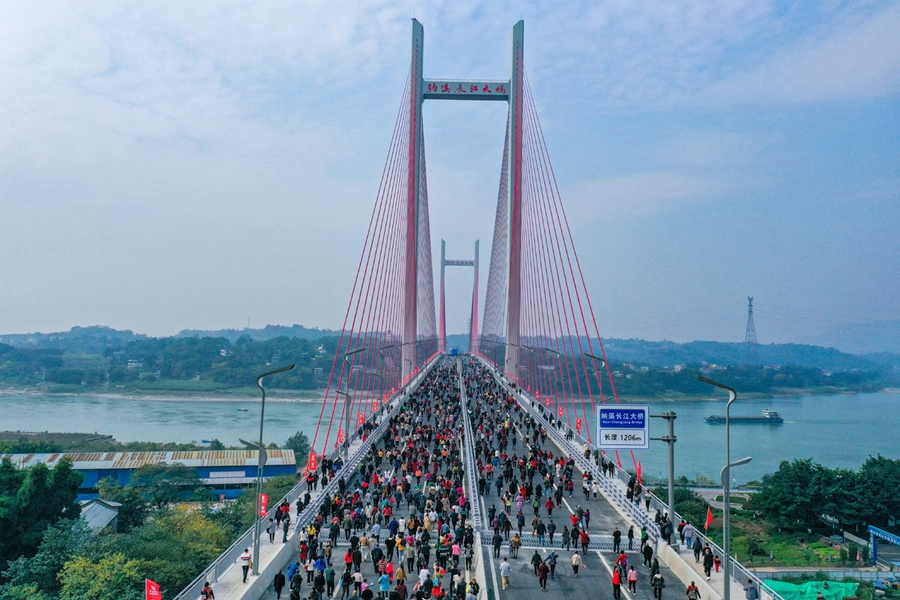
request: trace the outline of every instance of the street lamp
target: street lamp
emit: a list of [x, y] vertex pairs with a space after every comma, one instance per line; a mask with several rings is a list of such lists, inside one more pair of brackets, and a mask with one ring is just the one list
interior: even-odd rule
[[732, 388], [708, 378], [698, 375], [698, 380], [728, 391], [729, 399], [726, 405], [726, 463], [721, 472], [721, 478], [723, 485], [723, 505], [724, 509], [723, 520], [723, 548], [725, 556], [724, 567], [724, 600], [730, 600], [731, 566], [730, 513], [730, 469], [735, 466], [739, 466], [750, 462], [753, 457], [746, 457], [732, 463], [730, 456], [730, 409], [737, 396], [737, 392]]
[[259, 575], [259, 536], [260, 518], [266, 515], [260, 515], [261, 509], [262, 485], [264, 468], [267, 458], [263, 438], [264, 416], [266, 391], [262, 384], [263, 378], [276, 374], [288, 371], [293, 369], [296, 365], [293, 364], [259, 375], [257, 379], [257, 385], [260, 389], [262, 394], [260, 425], [260, 431], [258, 443], [251, 443], [241, 439], [239, 441], [249, 447], [258, 449], [257, 493], [256, 506], [256, 515], [254, 527], [254, 546], [253, 575]]

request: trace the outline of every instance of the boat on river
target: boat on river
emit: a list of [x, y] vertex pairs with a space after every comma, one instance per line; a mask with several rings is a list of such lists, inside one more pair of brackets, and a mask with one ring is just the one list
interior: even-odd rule
[[[770, 424], [781, 424], [785, 421], [778, 412], [770, 409], [763, 409], [761, 415], [734, 415], [730, 416], [731, 423], [747, 423]], [[723, 415], [710, 415], [705, 418], [705, 422], [716, 424], [724, 424], [727, 418]]]

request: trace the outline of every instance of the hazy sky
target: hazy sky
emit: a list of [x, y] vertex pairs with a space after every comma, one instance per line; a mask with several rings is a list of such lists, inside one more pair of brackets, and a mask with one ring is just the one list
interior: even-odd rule
[[[74, 325], [102, 324], [161, 336], [184, 329], [259, 326], [269, 323], [340, 327], [409, 66], [410, 17], [425, 25], [425, 77], [508, 78], [510, 27], [525, 19], [525, 64], [604, 337], [742, 340], [748, 294], [756, 297], [759, 341], [807, 341], [836, 324], [900, 318], [900, 4], [893, 2], [646, 1], [584, 2], [449, 2], [3, 2], [0, 23], [0, 333], [65, 330]], [[488, 263], [506, 114], [501, 103], [427, 103], [424, 112], [434, 257], [443, 236], [452, 258], [468, 258], [478, 237]], [[464, 331], [471, 291], [468, 271], [452, 270], [448, 330]]]

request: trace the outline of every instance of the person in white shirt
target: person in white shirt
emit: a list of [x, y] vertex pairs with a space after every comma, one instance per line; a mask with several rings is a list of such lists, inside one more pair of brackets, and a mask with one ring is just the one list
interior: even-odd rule
[[240, 556], [238, 560], [240, 561], [243, 573], [243, 583], [246, 583], [247, 581], [248, 572], [252, 564], [252, 557], [247, 548], [245, 548], [243, 553]]

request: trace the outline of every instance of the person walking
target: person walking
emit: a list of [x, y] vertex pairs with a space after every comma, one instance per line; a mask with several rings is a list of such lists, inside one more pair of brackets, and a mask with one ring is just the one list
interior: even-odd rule
[[546, 592], [547, 581], [549, 574], [550, 570], [548, 566], [542, 561], [538, 568], [538, 575], [540, 587], [542, 592]]
[[572, 566], [574, 575], [577, 579], [579, 573], [579, 569], [583, 564], [583, 560], [577, 550], [573, 554], [571, 561]]
[[274, 576], [273, 583], [273, 587], [276, 593], [276, 600], [280, 600], [281, 593], [286, 584], [286, 578], [284, 574], [282, 569]]
[[275, 522], [274, 518], [270, 517], [266, 530], [269, 536], [270, 543], [274, 543], [275, 535], [277, 531], [278, 527]]
[[710, 580], [711, 572], [714, 562], [714, 558], [712, 552], [709, 548], [706, 548], [703, 555], [703, 567], [707, 582]]
[[503, 590], [506, 590], [510, 585], [511, 566], [506, 558], [504, 558], [500, 566], [500, 572]]
[[539, 566], [543, 563], [538, 550], [536, 549], [530, 561], [533, 566], [534, 574], [538, 575]]
[[649, 567], [651, 566], [651, 560], [653, 557], [653, 547], [649, 544], [643, 545], [642, 554], [644, 559], [643, 561], [643, 565]]
[[246, 583], [249, 570], [252, 564], [252, 557], [249, 551], [249, 549], [245, 548], [243, 553], [240, 555], [239, 560], [241, 564], [243, 575], [243, 583]]
[[686, 591], [686, 596], [688, 600], [701, 600], [701, 595], [697, 586], [696, 586], [694, 581], [691, 581]]
[[290, 516], [291, 515], [287, 514], [283, 516], [282, 521], [283, 539], [283, 543], [288, 543], [288, 535], [290, 524]]
[[340, 600], [345, 600], [350, 594], [350, 589], [352, 581], [352, 575], [349, 568], [345, 568], [340, 580], [341, 594]]
[[571, 544], [571, 539], [569, 530], [568, 526], [564, 525], [561, 536], [561, 547], [565, 548], [567, 551], [570, 550]]
[[655, 573], [651, 581], [651, 586], [653, 590], [654, 600], [662, 600], [662, 589], [665, 588], [665, 581], [661, 573]]
[[[499, 532], [495, 532], [494, 536], [492, 538], [492, 544], [494, 551], [494, 557], [499, 559], [500, 555], [500, 549], [502, 545], [503, 541], [503, 536]], [[408, 549], [412, 547], [411, 544]], [[412, 552], [414, 553], [414, 549]]]
[[588, 534], [585, 530], [579, 531], [579, 538], [581, 545], [583, 554], [587, 554], [588, 546], [590, 542], [590, 538]]
[[694, 538], [691, 548], [692, 548], [696, 563], [699, 563], [703, 547], [701, 540], [700, 540], [699, 536]]
[[626, 577], [629, 591], [636, 594], [636, 585], [638, 577], [637, 571], [632, 564], [630, 566]]
[[614, 569], [612, 575], [613, 596], [613, 600], [621, 600], [621, 575], [619, 569]]
[[515, 533], [509, 542], [510, 552], [510, 557], [518, 559], [519, 550], [522, 544], [522, 540], [518, 533]]
[[747, 585], [744, 586], [746, 600], [759, 600], [759, 593], [758, 589], [751, 579], [747, 579]]
[[628, 545], [628, 550], [631, 551], [633, 550], [633, 544], [635, 535], [634, 532], [634, 526], [630, 525], [627, 533]]

